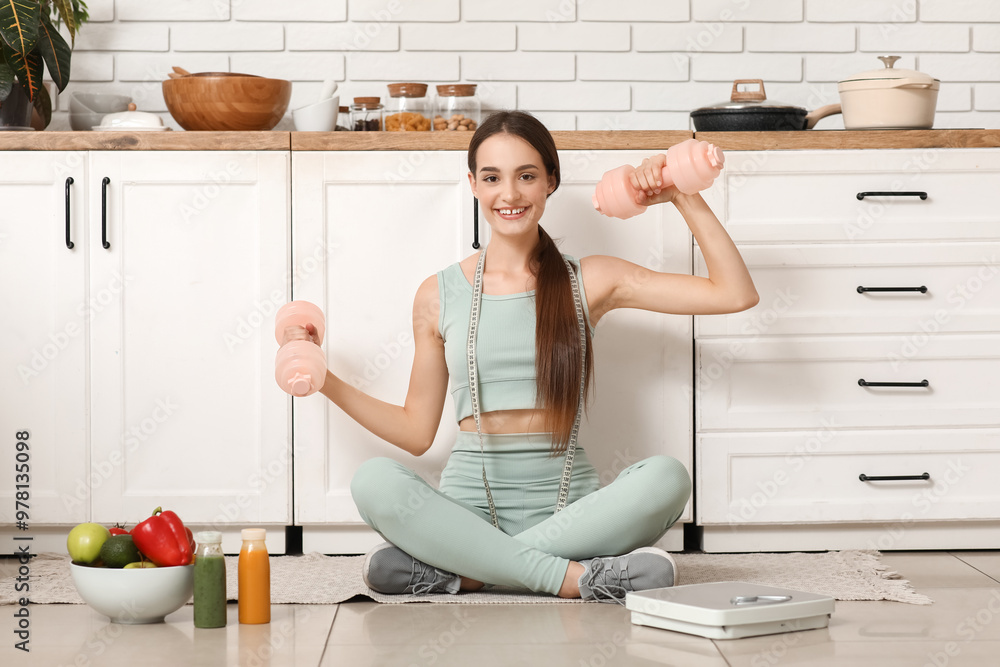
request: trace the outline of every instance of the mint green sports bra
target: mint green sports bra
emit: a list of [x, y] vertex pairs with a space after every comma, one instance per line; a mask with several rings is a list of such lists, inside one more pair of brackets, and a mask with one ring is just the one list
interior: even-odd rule
[[[534, 291], [505, 295], [484, 294], [477, 338], [477, 362], [479, 378], [481, 413], [500, 410], [533, 409], [536, 403], [535, 350], [535, 306]], [[467, 343], [473, 288], [463, 273], [460, 264], [456, 263], [437, 273], [440, 304], [439, 329], [444, 340], [445, 352], [457, 422], [473, 414], [468, 379]], [[572, 257], [564, 255], [573, 265], [579, 280], [585, 317], [590, 321], [579, 261]], [[595, 330], [591, 325], [590, 332], [592, 338]]]

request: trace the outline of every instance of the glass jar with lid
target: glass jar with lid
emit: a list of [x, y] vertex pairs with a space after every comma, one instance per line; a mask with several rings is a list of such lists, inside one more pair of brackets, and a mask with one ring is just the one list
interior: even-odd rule
[[388, 84], [389, 100], [385, 110], [384, 127], [385, 131], [430, 131], [431, 127], [430, 115], [426, 96], [427, 84], [421, 83], [394, 83]]
[[480, 101], [476, 95], [476, 84], [446, 84], [437, 86], [437, 96], [435, 104], [434, 131], [475, 131], [480, 123], [481, 109]]
[[380, 131], [382, 127], [383, 106], [379, 97], [354, 97], [354, 103], [350, 106], [351, 129], [355, 131]]
[[350, 131], [351, 127], [350, 110], [349, 106], [339, 106], [338, 111], [338, 115], [335, 128], [335, 131]]

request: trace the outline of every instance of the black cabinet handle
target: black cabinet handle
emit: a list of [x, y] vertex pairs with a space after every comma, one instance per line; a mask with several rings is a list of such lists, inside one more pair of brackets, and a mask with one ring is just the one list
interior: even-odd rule
[[856, 195], [858, 200], [862, 200], [866, 197], [871, 197], [876, 196], [880, 197], [885, 196], [895, 196], [908, 197], [913, 196], [918, 197], [922, 200], [926, 200], [928, 196], [926, 192], [918, 191], [871, 191], [869, 192], [860, 192]]
[[70, 196], [71, 186], [74, 182], [73, 177], [67, 177], [65, 184], [65, 244], [68, 249], [72, 250], [75, 244], [71, 241], [71, 205]]
[[926, 472], [919, 475], [880, 476], [869, 476], [863, 473], [859, 475], [859, 480], [863, 482], [874, 481], [902, 481], [925, 480], [930, 480], [930, 475]]
[[929, 387], [929, 381], [925, 379], [919, 382], [869, 382], [862, 378], [858, 382], [859, 386], [866, 387]]
[[856, 291], [860, 294], [863, 294], [867, 292], [916, 292], [925, 293], [929, 290], [926, 286], [912, 287], [870, 287], [858, 286]]
[[107, 240], [107, 189], [110, 182], [110, 177], [104, 177], [102, 181], [102, 246], [106, 249], [110, 249], [110, 244]]
[[474, 197], [473, 200], [473, 227], [474, 239], [472, 245], [473, 249], [480, 249], [479, 236], [479, 204], [478, 199]]

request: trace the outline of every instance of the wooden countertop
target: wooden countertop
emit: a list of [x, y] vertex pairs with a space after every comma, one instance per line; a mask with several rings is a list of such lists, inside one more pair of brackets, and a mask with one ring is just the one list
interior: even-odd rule
[[[157, 132], [0, 132], [0, 151], [33, 150], [51, 151], [94, 150], [207, 150], [350, 151], [375, 150], [467, 150], [471, 134], [462, 132], [404, 133], [364, 132], [191, 132], [179, 131]], [[778, 132], [735, 132], [693, 133], [686, 131], [553, 131], [553, 137], [559, 150], [661, 150], [692, 137], [711, 142], [726, 150], [898, 149], [913, 148], [971, 148], [1000, 147], [1000, 129], [949, 129], [945, 130], [874, 130], [870, 131], [816, 130]]]

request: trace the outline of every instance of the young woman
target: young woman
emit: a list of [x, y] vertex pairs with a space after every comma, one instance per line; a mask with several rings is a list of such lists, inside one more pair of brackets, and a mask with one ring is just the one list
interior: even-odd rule
[[[590, 256], [578, 260], [561, 255], [540, 223], [547, 199], [561, 182], [558, 156], [552, 136], [537, 119], [523, 112], [499, 112], [487, 118], [472, 137], [468, 154], [470, 185], [491, 228], [489, 247], [423, 281], [416, 294], [413, 315], [415, 354], [405, 405], [395, 406], [373, 399], [329, 372], [321, 392], [368, 430], [415, 456], [425, 453], [435, 437], [450, 381], [460, 431], [437, 490], [404, 465], [388, 458], [372, 458], [360, 466], [352, 481], [352, 495], [365, 521], [388, 541], [369, 553], [364, 564], [365, 583], [381, 593], [455, 593], [493, 583], [570, 597], [620, 602], [626, 592], [673, 585], [677, 578], [674, 561], [664, 551], [650, 547], [679, 517], [691, 493], [690, 476], [676, 459], [657, 455], [626, 468], [611, 484], [599, 489], [597, 473], [575, 441], [592, 367], [591, 338], [598, 320], [615, 308], [638, 308], [662, 313], [703, 314], [736, 312], [756, 305], [758, 297], [744, 262], [721, 224], [699, 195], [684, 195], [658, 181], [666, 156], [647, 158], [632, 178], [642, 204], [673, 204], [682, 214], [704, 254], [709, 277], [657, 273], [613, 256]], [[288, 338], [305, 338], [314, 333], [300, 329]]]

